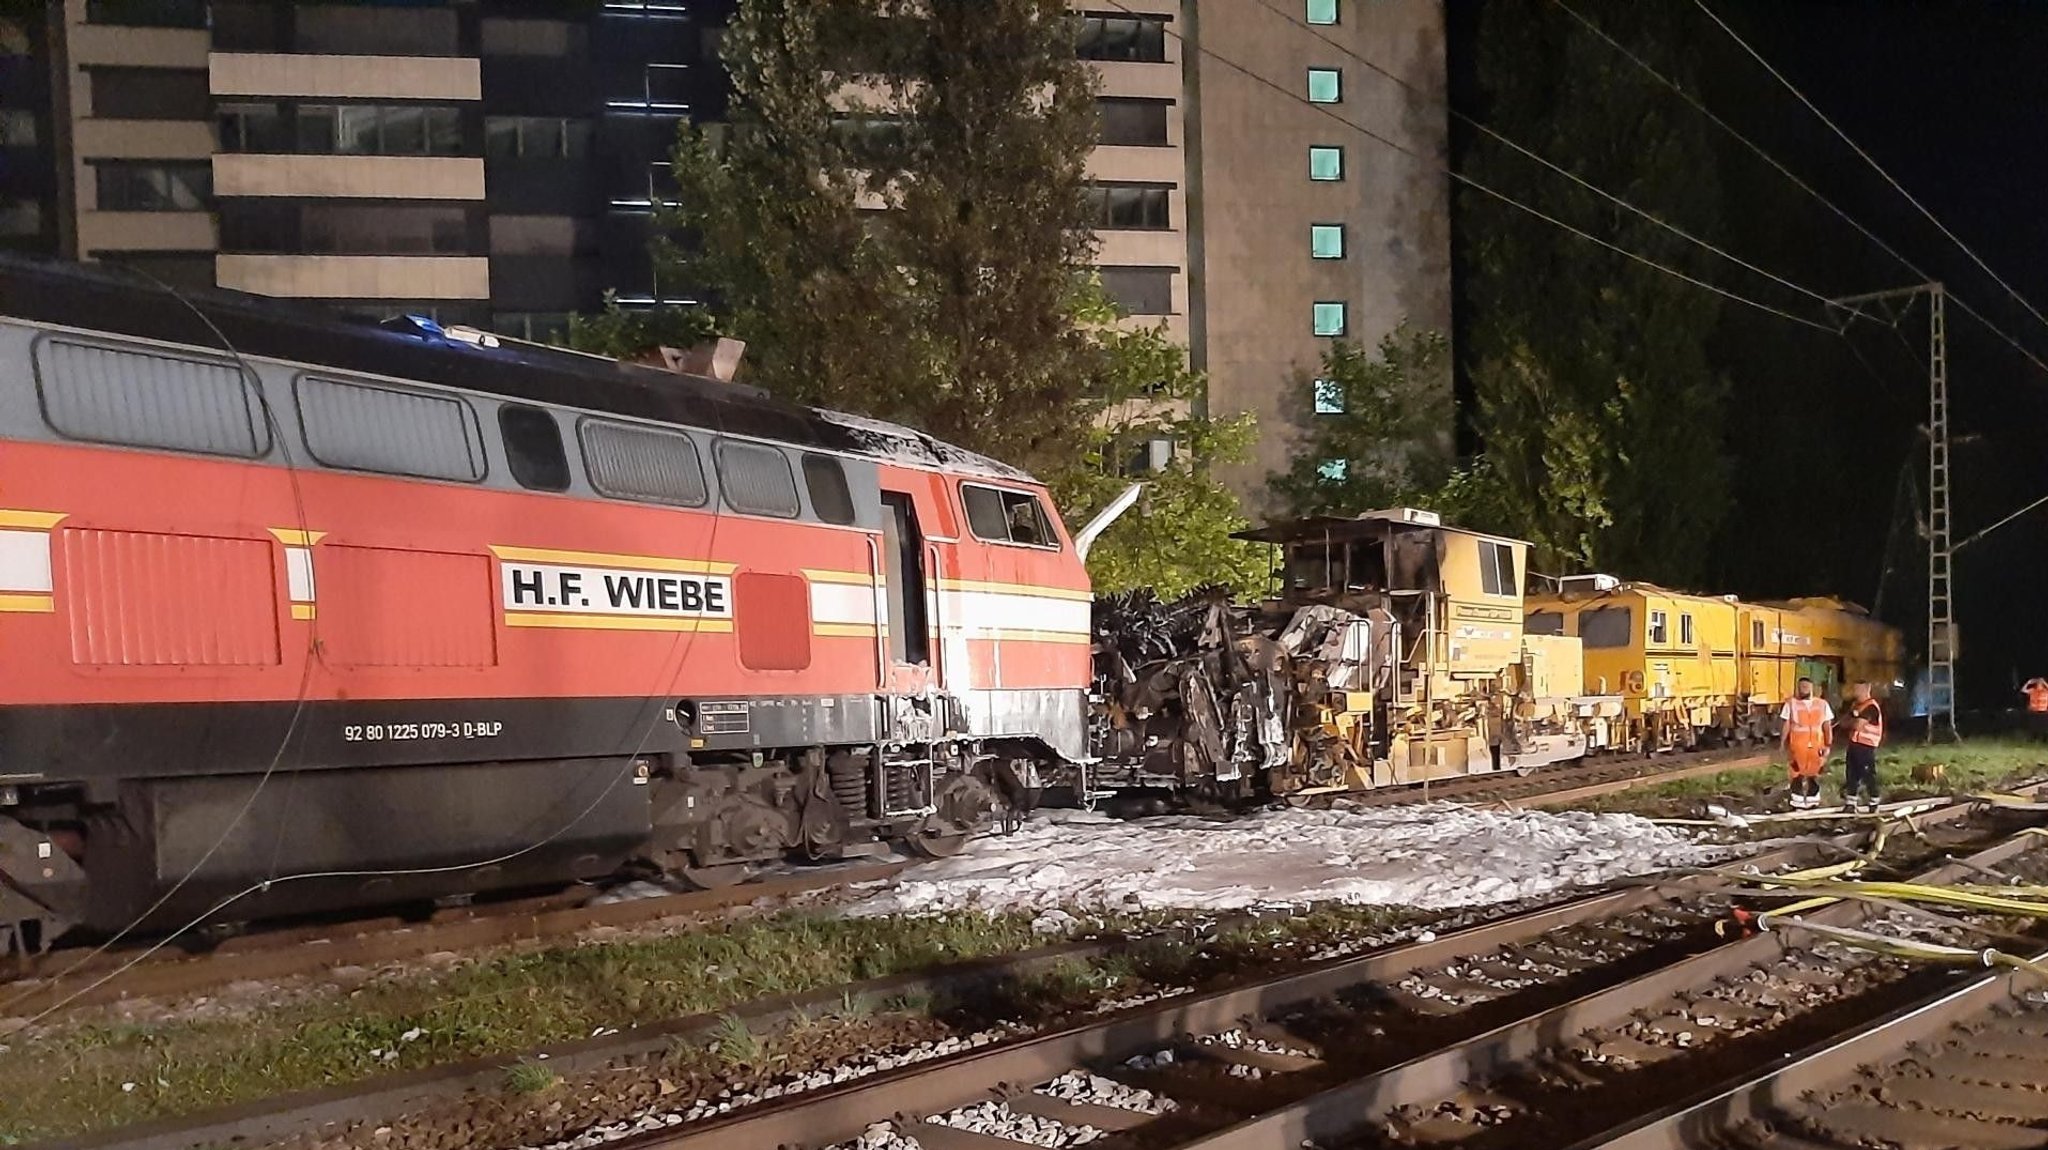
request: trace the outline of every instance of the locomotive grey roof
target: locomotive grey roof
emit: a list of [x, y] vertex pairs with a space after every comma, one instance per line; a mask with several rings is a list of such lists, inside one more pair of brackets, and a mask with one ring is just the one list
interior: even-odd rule
[[510, 341], [489, 349], [416, 331], [400, 331], [305, 306], [236, 292], [177, 290], [110, 267], [36, 261], [0, 255], [0, 316], [449, 386], [517, 400], [615, 414], [923, 467], [1016, 481], [1031, 477], [1013, 467], [898, 424], [791, 404], [752, 387]]

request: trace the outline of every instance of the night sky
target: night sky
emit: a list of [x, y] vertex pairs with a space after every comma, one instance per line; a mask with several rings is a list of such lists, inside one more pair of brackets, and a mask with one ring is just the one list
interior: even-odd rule
[[[1911, 3], [1852, 0], [1710, 0], [1717, 12], [2037, 309], [2048, 315], [2048, 163], [2042, 154], [2048, 84], [2048, 5], [1993, 0]], [[1899, 494], [1900, 469], [1910, 461], [1916, 491], [1925, 492], [1925, 461], [1915, 429], [1926, 417], [1924, 304], [1895, 330], [1863, 325], [1846, 341], [1731, 304], [1725, 311], [1714, 354], [1733, 387], [1729, 442], [1741, 479], [1717, 552], [1714, 590], [1759, 597], [1833, 593], [1870, 605], [1878, 592], [1888, 534], [1897, 529], [1881, 613], [1908, 630], [1911, 647], [1924, 645], [1925, 550]], [[1706, 105], [2047, 362], [2048, 326], [2005, 292], [1687, 0], [1640, 0], [1668, 8], [1674, 30], [1705, 63], [1699, 95]], [[1960, 439], [1952, 454], [1957, 539], [2048, 493], [2048, 375], [1950, 303], [1951, 416]], [[1956, 562], [1962, 707], [2009, 707], [2019, 680], [2048, 672], [2048, 610], [2044, 610], [2044, 556], [2048, 556], [2048, 506], [1963, 550]], [[1819, 292], [1842, 295], [1910, 284], [1914, 275], [1731, 140], [1722, 151], [1726, 227], [1717, 239], [1736, 254]], [[1476, 110], [1470, 48], [1485, 3], [1548, 4], [1548, 0], [1450, 0], [1453, 104]], [[1713, 282], [1819, 318], [1799, 296], [1724, 264]], [[1516, 189], [1539, 203], [1543, 188]]]

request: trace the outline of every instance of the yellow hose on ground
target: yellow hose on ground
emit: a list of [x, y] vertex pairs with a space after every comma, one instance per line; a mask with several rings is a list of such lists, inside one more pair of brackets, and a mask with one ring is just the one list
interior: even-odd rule
[[[1780, 921], [1783, 927], [1797, 929], [1859, 949], [1907, 960], [1954, 965], [1980, 965], [1986, 968], [2003, 967], [2026, 971], [2048, 982], [2048, 963], [2039, 958], [2030, 958], [1990, 948], [1978, 950], [1916, 940], [1902, 939], [1857, 929], [1815, 923], [1797, 917]], [[1762, 929], [1771, 929], [1766, 920], [1772, 916], [1761, 916], [1757, 922]]]

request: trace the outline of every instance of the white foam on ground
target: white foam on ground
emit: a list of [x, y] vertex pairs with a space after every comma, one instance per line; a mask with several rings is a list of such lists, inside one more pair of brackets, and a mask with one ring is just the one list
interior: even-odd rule
[[850, 915], [878, 915], [956, 910], [1251, 908], [1331, 902], [1445, 908], [1499, 903], [1725, 857], [1728, 849], [1697, 842], [1684, 832], [1633, 815], [1484, 809], [1434, 803], [1360, 809], [1274, 810], [1224, 820], [1181, 816], [1124, 821], [1082, 811], [1042, 811], [1013, 836], [977, 839], [961, 856], [919, 865], [899, 875], [893, 887], [849, 908]]

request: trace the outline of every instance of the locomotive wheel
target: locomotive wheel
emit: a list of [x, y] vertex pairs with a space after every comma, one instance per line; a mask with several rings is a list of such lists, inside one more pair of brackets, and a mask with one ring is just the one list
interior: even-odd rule
[[749, 878], [752, 872], [752, 866], [744, 861], [728, 864], [704, 867], [685, 866], [675, 869], [672, 873], [675, 880], [695, 890], [712, 890], [733, 886]]
[[990, 784], [977, 776], [963, 773], [950, 776], [940, 784], [933, 806], [937, 809], [905, 837], [907, 844], [914, 851], [927, 857], [940, 858], [957, 855], [974, 835], [990, 826], [1008, 805]]
[[972, 836], [968, 833], [946, 833], [936, 829], [929, 823], [908, 836], [907, 843], [914, 852], [927, 858], [938, 859], [956, 856], [962, 851]]

